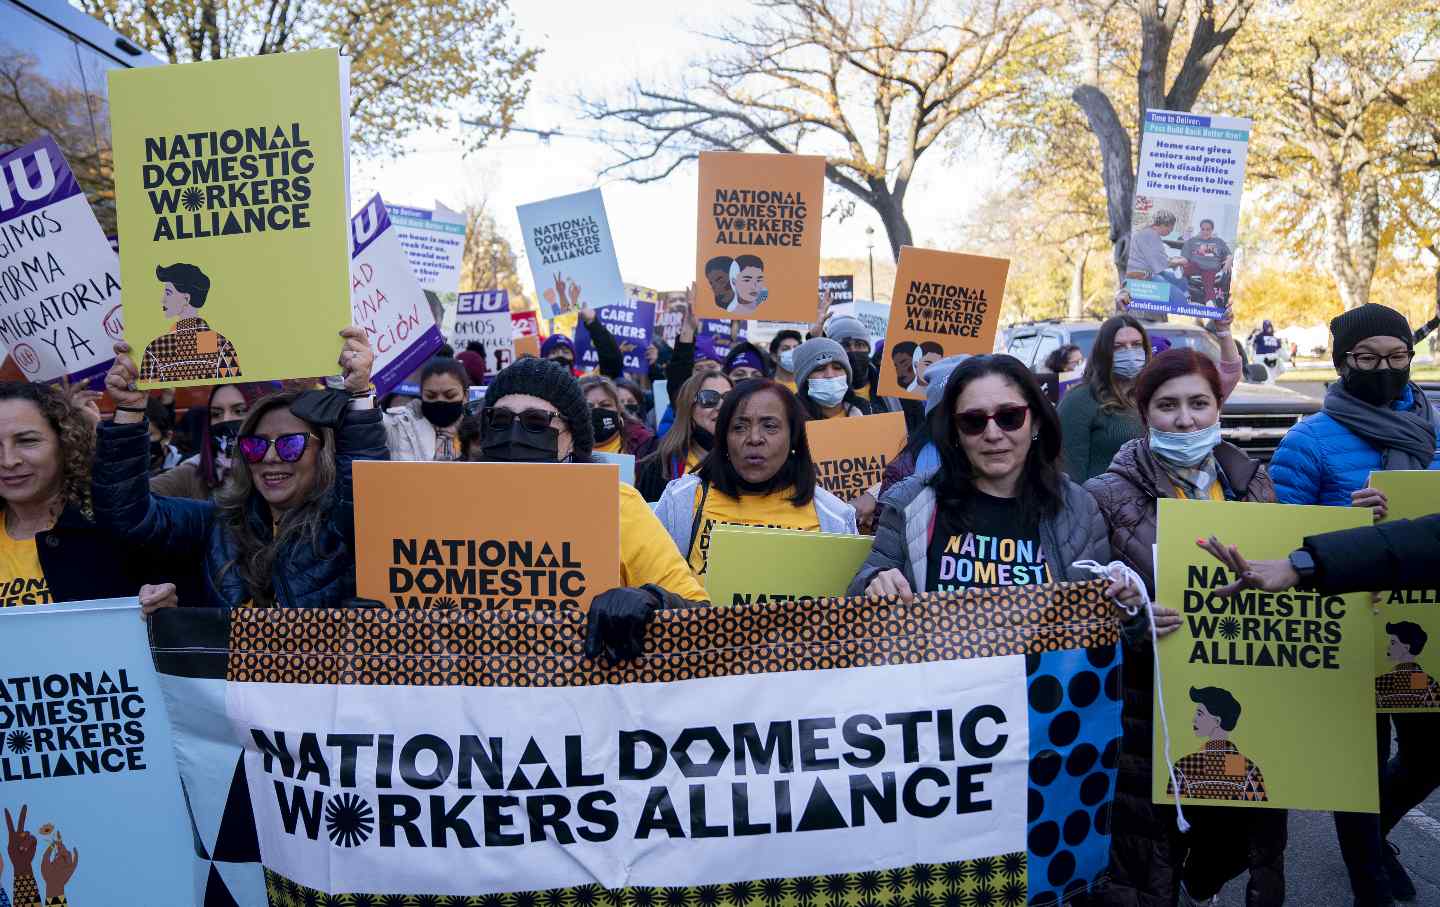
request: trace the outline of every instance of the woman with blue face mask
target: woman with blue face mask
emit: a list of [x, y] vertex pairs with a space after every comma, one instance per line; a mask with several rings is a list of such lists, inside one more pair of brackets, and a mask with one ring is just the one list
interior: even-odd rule
[[1151, 341], [1142, 323], [1133, 316], [1122, 314], [1105, 321], [1099, 330], [1082, 380], [1068, 391], [1058, 407], [1064, 442], [1064, 468], [1073, 481], [1081, 483], [1105, 471], [1114, 456], [1126, 442], [1142, 436], [1143, 428], [1134, 402], [1134, 380], [1150, 359]]
[[796, 384], [799, 389], [797, 396], [811, 419], [825, 419], [869, 415], [869, 405], [852, 387], [852, 373], [848, 353], [838, 342], [820, 336], [807, 341], [795, 349], [793, 359]]
[[[1173, 903], [1182, 881], [1190, 896], [1202, 902], [1216, 894], [1226, 881], [1249, 870], [1247, 904], [1279, 904], [1284, 894], [1283, 857], [1286, 841], [1285, 811], [1186, 807], [1193, 828], [1184, 840], [1176, 833], [1173, 807], [1151, 804], [1153, 654], [1148, 633], [1124, 639], [1127, 649], [1123, 664], [1122, 737], [1116, 799], [1112, 815], [1111, 886], [1123, 902]], [[1152, 548], [1156, 541], [1158, 499], [1276, 502], [1275, 489], [1264, 466], [1221, 438], [1220, 419], [1223, 380], [1214, 362], [1200, 352], [1176, 348], [1154, 355], [1130, 387], [1143, 435], [1122, 445], [1106, 471], [1085, 483], [1109, 526], [1112, 550], [1144, 579], [1151, 596], [1155, 594]], [[1168, 635], [1180, 626], [1177, 602], [1162, 602], [1155, 607], [1157, 636]]]

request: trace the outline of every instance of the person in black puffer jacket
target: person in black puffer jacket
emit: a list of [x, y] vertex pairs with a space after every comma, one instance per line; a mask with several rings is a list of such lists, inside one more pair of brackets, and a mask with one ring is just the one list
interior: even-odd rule
[[340, 358], [347, 389], [278, 394], [259, 401], [245, 418], [237, 445], [247, 468], [234, 470], [214, 502], [160, 497], [150, 493], [144, 467], [149, 438], [143, 412], [144, 392], [133, 390], [137, 373], [127, 344], [116, 344], [117, 359], [105, 383], [118, 408], [115, 423], [101, 426], [92, 482], [97, 523], [144, 551], [163, 552], [174, 561], [204, 557], [206, 600], [180, 603], [229, 607], [255, 605], [303, 608], [338, 607], [355, 599], [352, 463], [356, 459], [388, 460], [383, 423], [368, 390], [373, 355], [362, 330], [353, 326], [340, 333], [346, 340]]

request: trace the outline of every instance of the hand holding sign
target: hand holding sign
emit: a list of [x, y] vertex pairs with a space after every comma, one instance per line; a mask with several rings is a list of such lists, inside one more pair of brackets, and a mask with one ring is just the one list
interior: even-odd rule
[[116, 415], [116, 420], [121, 423], [139, 421], [140, 413], [128, 413], [126, 409], [143, 409], [146, 403], [147, 393], [136, 389], [139, 372], [131, 355], [131, 347], [124, 340], [114, 343], [115, 359], [106, 376], [105, 383], [106, 391], [116, 406], [122, 408]]
[[364, 330], [352, 324], [339, 333], [345, 340], [337, 363], [342, 367], [345, 389], [352, 394], [361, 394], [368, 390], [370, 383], [370, 373], [375, 359]]

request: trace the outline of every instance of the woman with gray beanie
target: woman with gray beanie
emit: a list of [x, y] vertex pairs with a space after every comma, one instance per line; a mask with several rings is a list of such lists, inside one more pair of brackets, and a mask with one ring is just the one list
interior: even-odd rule
[[869, 415], [869, 404], [853, 389], [853, 372], [847, 352], [837, 341], [822, 337], [810, 339], [795, 349], [793, 358], [798, 396], [810, 419], [824, 419]]

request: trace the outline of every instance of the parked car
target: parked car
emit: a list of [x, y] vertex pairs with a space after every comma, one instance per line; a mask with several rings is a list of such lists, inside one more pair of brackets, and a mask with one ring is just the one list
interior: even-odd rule
[[[1321, 401], [1276, 384], [1264, 382], [1264, 368], [1246, 364], [1244, 378], [1223, 405], [1221, 413], [1222, 436], [1258, 460], [1269, 462], [1284, 435], [1295, 423], [1321, 408]], [[1046, 320], [1012, 325], [1002, 332], [998, 349], [1018, 358], [1034, 371], [1043, 371], [1045, 358], [1060, 346], [1072, 343], [1080, 347], [1088, 360], [1101, 322], [1085, 320]], [[1200, 325], [1164, 322], [1147, 324], [1146, 328], [1152, 337], [1164, 337], [1175, 348], [1195, 349], [1218, 361], [1220, 357], [1219, 339]]]

